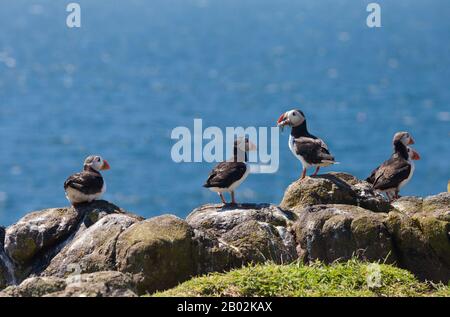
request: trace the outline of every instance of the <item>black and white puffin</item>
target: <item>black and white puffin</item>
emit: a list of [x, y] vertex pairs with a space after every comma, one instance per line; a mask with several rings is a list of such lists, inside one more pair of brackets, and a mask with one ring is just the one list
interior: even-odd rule
[[99, 198], [106, 190], [106, 185], [100, 172], [100, 170], [110, 170], [110, 164], [100, 156], [96, 155], [91, 155], [86, 158], [84, 162], [83, 171], [72, 175], [68, 177], [64, 184], [65, 193], [67, 198], [73, 206], [83, 203], [90, 202]]
[[306, 119], [304, 114], [302, 111], [294, 109], [286, 112], [280, 116], [277, 122], [277, 126], [283, 128], [287, 125], [291, 127], [291, 131], [289, 139], [289, 147], [293, 154], [301, 161], [303, 168], [301, 179], [305, 178], [307, 168], [314, 166], [316, 169], [312, 176], [316, 176], [320, 168], [334, 164], [338, 164], [330, 153], [328, 147], [323, 140], [309, 133], [307, 129]]
[[394, 151], [391, 157], [374, 170], [366, 180], [367, 182], [371, 183], [374, 189], [380, 192], [385, 193], [389, 201], [399, 198], [399, 190], [408, 183], [412, 177], [415, 169], [414, 160], [419, 160], [420, 158], [419, 154], [409, 146], [415, 143], [411, 135], [407, 132], [398, 132], [394, 135], [393, 142]]
[[203, 186], [204, 187], [209, 189], [214, 192], [217, 192], [220, 197], [223, 204], [227, 204], [223, 194], [225, 192], [229, 192], [231, 195], [231, 203], [236, 204], [234, 192], [237, 187], [246, 179], [250, 171], [250, 167], [247, 165], [248, 157], [248, 152], [251, 151], [256, 150], [256, 146], [246, 138], [240, 138], [235, 140], [233, 150], [233, 157], [226, 161], [218, 164], [210, 173], [208, 178]]

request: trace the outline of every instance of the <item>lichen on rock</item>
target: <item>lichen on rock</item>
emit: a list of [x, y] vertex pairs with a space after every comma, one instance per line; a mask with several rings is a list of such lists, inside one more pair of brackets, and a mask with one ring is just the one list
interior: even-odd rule
[[22, 265], [29, 264], [34, 258], [38, 254], [50, 248], [70, 235], [76, 228], [83, 214], [72, 208], [53, 208], [41, 211], [30, 213], [13, 225], [6, 229], [5, 242], [5, 249], [10, 258], [16, 263]]
[[168, 288], [176, 285], [180, 282], [190, 278], [195, 272], [195, 266], [193, 260], [193, 230], [184, 220], [172, 215], [164, 215], [140, 222], [135, 224], [123, 232], [119, 237], [117, 241], [116, 252], [117, 269], [122, 272], [130, 273], [134, 275], [137, 282], [138, 293], [140, 294]]
[[320, 260], [326, 263], [331, 263], [337, 260], [343, 261], [348, 260], [354, 256], [367, 261], [380, 261], [395, 262], [395, 256], [393, 249], [392, 241], [389, 233], [383, 222], [385, 214], [381, 213], [375, 213], [357, 206], [336, 204], [334, 205], [318, 205], [307, 207], [298, 211], [300, 217], [293, 227], [296, 234], [299, 255], [303, 261], [312, 262], [316, 260]]
[[123, 231], [132, 225], [137, 222], [136, 218], [123, 214], [109, 214], [100, 219], [94, 224], [85, 230], [74, 236], [72, 240], [52, 259], [42, 275], [64, 277], [72, 274], [75, 269], [80, 273], [87, 273], [99, 271], [116, 270], [116, 243], [119, 236]]
[[0, 292], [0, 297], [131, 297], [136, 296], [134, 283], [131, 276], [115, 271], [103, 271], [94, 273], [74, 275], [66, 278], [62, 278], [53, 276], [37, 277], [32, 277], [25, 280], [19, 285], [15, 286], [11, 286]]
[[359, 206], [366, 209], [377, 212], [388, 212], [391, 208], [390, 204], [379, 194], [373, 191], [370, 184], [364, 181], [361, 181], [349, 174], [345, 173], [337, 173], [331, 172], [331, 173], [308, 177], [293, 182], [286, 190], [280, 206], [281, 208], [296, 210], [304, 207], [321, 204], [342, 204]]
[[242, 204], [238, 205], [204, 205], [192, 211], [187, 218], [187, 222], [196, 230], [194, 240], [197, 244], [198, 260], [198, 273], [229, 270], [250, 263], [259, 263], [269, 261], [277, 263], [289, 263], [297, 258], [294, 239], [288, 228], [296, 218], [295, 214], [288, 210], [284, 210], [277, 206], [266, 204]]

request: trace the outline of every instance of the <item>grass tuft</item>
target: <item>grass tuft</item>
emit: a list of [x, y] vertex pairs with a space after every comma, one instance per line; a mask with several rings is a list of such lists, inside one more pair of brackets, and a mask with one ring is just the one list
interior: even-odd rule
[[210, 296], [231, 297], [239, 296], [248, 297], [268, 296], [277, 297], [283, 296], [292, 297], [309, 297], [326, 296], [341, 297], [356, 296], [360, 297], [373, 296], [443, 296], [450, 297], [450, 286], [419, 282], [411, 272], [386, 264], [363, 263], [356, 260], [351, 260], [347, 262], [328, 265], [318, 262], [308, 265], [299, 264], [281, 265], [271, 264], [253, 265], [231, 271], [227, 273], [214, 273], [204, 276], [194, 278], [172, 289], [154, 294], [153, 296], [184, 297]]

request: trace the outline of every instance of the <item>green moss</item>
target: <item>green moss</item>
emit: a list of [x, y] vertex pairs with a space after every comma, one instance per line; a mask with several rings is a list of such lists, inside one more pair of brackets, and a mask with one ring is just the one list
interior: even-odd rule
[[[318, 262], [311, 265], [294, 264], [286, 265], [278, 265], [272, 264], [251, 266], [225, 273], [216, 273], [190, 280], [171, 290], [154, 294], [154, 296], [291, 296], [299, 297], [312, 296], [450, 296], [450, 287], [446, 286], [435, 287], [418, 281], [410, 272], [385, 264], [375, 265], [351, 260], [344, 263], [336, 263], [329, 266]], [[368, 279], [374, 268], [381, 273], [381, 278], [369, 288]]]

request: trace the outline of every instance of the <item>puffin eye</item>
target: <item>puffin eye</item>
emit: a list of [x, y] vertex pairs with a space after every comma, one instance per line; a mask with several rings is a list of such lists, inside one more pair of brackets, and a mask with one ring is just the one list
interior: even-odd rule
[[293, 116], [296, 116], [296, 113], [294, 111]]

